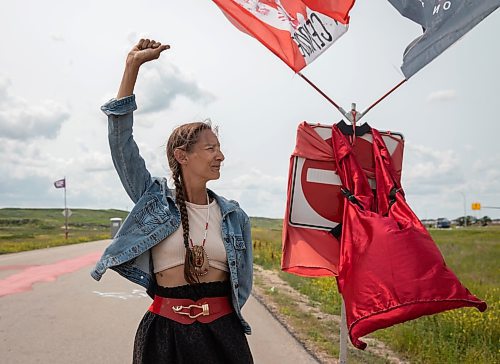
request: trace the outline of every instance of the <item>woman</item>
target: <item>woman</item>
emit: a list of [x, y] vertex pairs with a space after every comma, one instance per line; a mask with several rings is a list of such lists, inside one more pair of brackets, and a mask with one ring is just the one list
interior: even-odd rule
[[167, 143], [167, 157], [176, 190], [168, 189], [165, 178], [151, 178], [132, 135], [133, 112], [136, 108], [133, 92], [140, 66], [146, 62], [156, 59], [169, 47], [153, 40], [142, 39], [128, 54], [124, 73], [117, 97], [101, 107], [109, 119], [109, 140], [113, 162], [123, 185], [135, 205], [91, 274], [98, 281], [107, 269], [111, 268], [126, 278], [145, 287], [149, 295], [155, 300], [139, 325], [134, 344], [134, 363], [253, 363], [245, 334], [250, 334], [250, 327], [241, 314], [241, 309], [250, 294], [252, 283], [252, 249], [249, 218], [236, 202], [225, 199], [206, 188], [206, 182], [220, 178], [220, 165], [224, 159], [217, 137], [209, 124], [201, 122], [182, 125], [174, 130]]

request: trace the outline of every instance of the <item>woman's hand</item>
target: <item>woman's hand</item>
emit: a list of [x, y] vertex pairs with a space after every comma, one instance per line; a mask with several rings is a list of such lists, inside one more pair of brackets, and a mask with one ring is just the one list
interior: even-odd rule
[[133, 94], [134, 89], [140, 66], [145, 63], [154, 59], [158, 59], [161, 53], [171, 47], [168, 45], [162, 45], [161, 43], [154, 40], [142, 39], [132, 48], [127, 57], [125, 70], [122, 79], [118, 93], [116, 98], [119, 99]]
[[141, 39], [132, 49], [129, 53], [127, 57], [127, 65], [139, 67], [144, 63], [159, 58], [160, 54], [165, 50], [171, 47], [168, 45], [162, 45], [161, 43], [154, 40], [145, 39]]

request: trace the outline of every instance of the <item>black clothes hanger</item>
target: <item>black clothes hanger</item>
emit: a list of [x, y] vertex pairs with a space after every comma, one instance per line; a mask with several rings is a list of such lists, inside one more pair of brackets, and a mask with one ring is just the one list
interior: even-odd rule
[[[353, 135], [353, 126], [349, 124], [348, 124], [343, 120], [342, 120], [336, 124], [340, 131], [345, 135]], [[356, 132], [355, 136], [361, 136], [371, 131], [371, 128], [368, 124], [368, 123], [364, 123], [360, 125], [355, 127]]]

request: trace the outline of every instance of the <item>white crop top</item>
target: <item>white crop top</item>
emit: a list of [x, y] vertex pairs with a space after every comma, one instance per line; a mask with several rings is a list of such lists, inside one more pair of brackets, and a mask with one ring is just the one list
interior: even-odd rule
[[[221, 270], [229, 272], [226, 253], [222, 238], [221, 224], [222, 220], [221, 211], [215, 199], [208, 205], [199, 205], [188, 202], [186, 204], [188, 214], [190, 235], [194, 245], [201, 245], [203, 240], [207, 215], [207, 208], [210, 208], [210, 214], [206, 241], [204, 247], [209, 259], [209, 266]], [[152, 248], [152, 256], [155, 273], [184, 264], [186, 250], [184, 244], [182, 223], [181, 226], [172, 234]]]

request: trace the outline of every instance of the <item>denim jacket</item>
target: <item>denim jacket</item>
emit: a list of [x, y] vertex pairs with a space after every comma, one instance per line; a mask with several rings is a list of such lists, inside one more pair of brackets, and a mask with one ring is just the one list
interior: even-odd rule
[[[109, 267], [131, 281], [145, 287], [149, 295], [153, 298], [156, 285], [151, 254], [151, 248], [173, 233], [180, 225], [180, 212], [175, 203], [175, 194], [168, 187], [165, 178], [151, 177], [132, 135], [133, 111], [137, 108], [134, 95], [117, 100], [113, 98], [101, 108], [108, 117], [109, 141], [113, 162], [123, 186], [135, 205], [125, 220], [111, 243], [107, 248], [91, 273], [94, 279], [99, 280]], [[245, 333], [250, 334], [252, 329], [242, 317], [241, 308], [248, 299], [252, 287], [253, 271], [251, 231], [249, 218], [236, 201], [226, 199], [209, 190], [207, 194], [216, 199], [222, 213], [222, 237], [226, 251], [232, 289], [232, 301], [235, 311], [243, 326]]]

